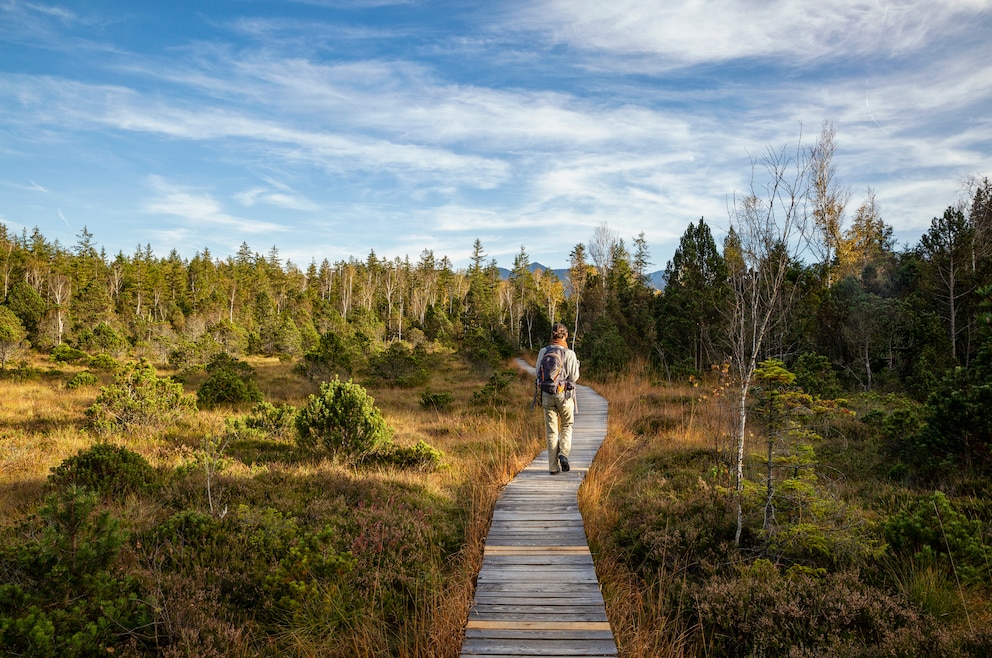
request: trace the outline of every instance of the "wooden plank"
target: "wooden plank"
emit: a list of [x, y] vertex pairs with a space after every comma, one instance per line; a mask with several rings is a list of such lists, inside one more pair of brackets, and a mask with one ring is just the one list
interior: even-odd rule
[[608, 640], [586, 640], [582, 641], [538, 638], [532, 639], [523, 639], [489, 637], [485, 638], [467, 638], [462, 646], [462, 656], [543, 656], [617, 656], [616, 647], [612, 638]]
[[543, 629], [539, 628], [531, 629], [496, 628], [467, 628], [465, 632], [467, 638], [476, 639], [496, 638], [501, 640], [514, 639], [532, 640], [536, 639], [581, 641], [586, 640], [612, 640], [612, 631], [608, 628], [599, 630], [595, 629]]
[[476, 606], [482, 606], [496, 603], [510, 605], [532, 605], [538, 601], [550, 606], [564, 605], [583, 606], [603, 606], [603, 598], [592, 595], [570, 596], [553, 595], [537, 596], [521, 595], [513, 593], [480, 593], [476, 598]]
[[488, 545], [485, 549], [484, 555], [491, 557], [529, 555], [540, 555], [550, 557], [573, 556], [592, 557], [587, 543], [565, 544], [558, 543], [554, 544], [544, 543], [546, 544], [533, 544], [526, 546], [522, 546], [514, 544], [496, 544]]
[[547, 453], [542, 453], [504, 488], [496, 504], [477, 581], [475, 600], [467, 618], [461, 656], [514, 657], [617, 656], [617, 650], [605, 609], [577, 502], [577, 491], [606, 433], [606, 401], [584, 387], [579, 387], [580, 411], [573, 437], [570, 472], [551, 476], [547, 471]]
[[471, 620], [467, 625], [467, 630], [507, 631], [503, 636], [522, 636], [518, 631], [541, 632], [543, 637], [553, 638], [555, 636], [573, 636], [576, 631], [607, 632], [612, 632], [608, 622], [563, 622], [551, 625], [542, 622], [524, 621], [511, 622], [495, 621]]

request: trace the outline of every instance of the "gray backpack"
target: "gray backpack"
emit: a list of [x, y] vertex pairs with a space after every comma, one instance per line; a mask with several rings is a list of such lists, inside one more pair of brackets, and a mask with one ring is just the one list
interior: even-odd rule
[[536, 380], [541, 391], [550, 394], [560, 394], [565, 392], [568, 387], [568, 383], [565, 373], [564, 361], [566, 354], [565, 348], [554, 345], [546, 347], [544, 355], [536, 370]]

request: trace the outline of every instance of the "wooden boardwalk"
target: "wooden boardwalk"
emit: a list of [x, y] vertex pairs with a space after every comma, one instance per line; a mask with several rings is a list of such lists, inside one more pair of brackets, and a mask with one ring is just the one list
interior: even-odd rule
[[550, 476], [546, 449], [507, 485], [497, 501], [478, 579], [474, 603], [467, 621], [461, 656], [516, 657], [617, 656], [617, 648], [607, 616], [577, 503], [578, 488], [607, 431], [607, 401], [587, 387], [577, 387], [578, 412], [574, 427], [569, 472]]

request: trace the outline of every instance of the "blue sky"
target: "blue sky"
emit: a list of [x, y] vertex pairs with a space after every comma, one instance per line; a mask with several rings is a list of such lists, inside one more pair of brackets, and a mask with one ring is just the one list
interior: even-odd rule
[[260, 254], [274, 247], [297, 264], [368, 256], [417, 258], [427, 248], [463, 267], [477, 238], [489, 257], [508, 268], [523, 245], [532, 261], [563, 268], [573, 247], [604, 223], [628, 244], [643, 231], [656, 269], [665, 267], [688, 223], [704, 216], [719, 240], [726, 226], [730, 199], [748, 189], [752, 156], [817, 138], [824, 119], [835, 125], [837, 181], [851, 191], [848, 220], [872, 188], [881, 213], [902, 245], [913, 245], [934, 217], [961, 198], [963, 178], [992, 175], [992, 0], [874, 2], [870, 0], [736, 0], [671, 2], [630, 0], [430, 1], [351, 0], [65, 1], [0, 0], [0, 220], [16, 233], [35, 228], [71, 247], [85, 225], [110, 255], [150, 243], [155, 253], [231, 255], [243, 241]]

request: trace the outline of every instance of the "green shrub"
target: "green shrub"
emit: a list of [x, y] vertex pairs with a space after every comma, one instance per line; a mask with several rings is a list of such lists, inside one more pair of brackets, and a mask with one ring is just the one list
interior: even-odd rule
[[0, 573], [5, 574], [0, 589], [0, 643], [6, 655], [60, 656], [73, 657], [108, 655], [107, 647], [120, 646], [130, 639], [138, 648], [143, 641], [153, 641], [146, 631], [153, 619], [152, 611], [136, 580], [119, 574], [115, 567], [120, 550], [128, 537], [120, 522], [107, 511], [96, 512], [96, 495], [83, 489], [71, 487], [47, 497], [36, 518], [20, 529], [26, 541], [0, 544]]
[[945, 567], [954, 569], [961, 581], [970, 584], [992, 584], [992, 573], [989, 566], [992, 562], [992, 546], [984, 542], [982, 520], [970, 520], [954, 509], [945, 495], [938, 491], [928, 496], [915, 500], [889, 519], [883, 526], [884, 537], [894, 552], [910, 556], [923, 565], [937, 563]]
[[512, 355], [512, 347], [501, 333], [476, 326], [467, 328], [461, 344], [461, 350], [468, 360], [475, 364], [495, 368], [499, 366], [500, 362]]
[[374, 385], [396, 386], [403, 388], [412, 388], [425, 385], [429, 380], [429, 373], [424, 364], [424, 354], [422, 350], [414, 350], [404, 343], [394, 342], [383, 352], [369, 359], [369, 381]]
[[918, 430], [905, 438], [902, 452], [907, 462], [926, 478], [937, 478], [952, 473], [968, 470], [979, 476], [985, 476], [992, 472], [992, 375], [985, 375], [980, 366], [969, 369], [958, 367], [948, 372], [928, 398], [923, 413], [924, 422]]
[[703, 450], [696, 453], [683, 455], [680, 463], [658, 461], [654, 469], [628, 473], [628, 478], [617, 487], [616, 522], [605, 542], [605, 548], [635, 571], [648, 577], [657, 573], [677, 573], [692, 565], [692, 572], [703, 569], [704, 565], [724, 563], [728, 558], [728, 546], [734, 537], [736, 520], [722, 497], [714, 494], [713, 488], [702, 484], [699, 473], [714, 467], [713, 455]]
[[200, 386], [197, 391], [198, 402], [205, 407], [211, 407], [223, 404], [238, 404], [262, 401], [262, 395], [254, 378], [254, 370], [247, 364], [222, 353], [215, 356], [206, 369], [211, 374]]
[[140, 493], [150, 491], [158, 485], [159, 475], [144, 457], [123, 447], [105, 443], [98, 443], [61, 462], [59, 466], [52, 468], [48, 480], [50, 485], [60, 489], [72, 487], [86, 487], [102, 496], [110, 498], [121, 497], [130, 493]]
[[421, 407], [425, 409], [432, 409], [436, 411], [446, 411], [454, 402], [454, 395], [450, 392], [445, 391], [439, 392], [432, 392], [429, 386], [421, 396], [420, 401]]
[[85, 412], [96, 430], [103, 432], [118, 430], [131, 430], [144, 427], [161, 427], [175, 422], [183, 417], [196, 411], [195, 397], [184, 393], [182, 385], [174, 382], [170, 379], [158, 377], [153, 366], [143, 358], [140, 362], [131, 365], [116, 375], [113, 386], [102, 387], [95, 403]]
[[795, 374], [796, 378], [795, 382], [803, 391], [824, 399], [833, 399], [839, 397], [843, 391], [837, 375], [827, 357], [816, 353], [804, 353], [796, 360], [791, 369]]
[[205, 548], [218, 533], [220, 522], [210, 514], [194, 510], [184, 510], [174, 514], [157, 529], [157, 538], [159, 542], [201, 550]]
[[350, 376], [360, 356], [360, 352], [353, 339], [346, 337], [335, 331], [329, 331], [321, 335], [317, 345], [305, 353], [302, 361], [297, 367], [298, 371], [313, 380], [327, 380], [332, 376]]
[[128, 344], [126, 337], [105, 322], [101, 322], [92, 329], [86, 329], [81, 332], [76, 342], [81, 348], [91, 351], [117, 355], [123, 354], [127, 350]]
[[203, 369], [210, 373], [226, 370], [232, 371], [241, 376], [249, 377], [255, 374], [254, 369], [246, 362], [232, 356], [225, 352], [221, 352], [213, 355], [205, 365]]
[[299, 446], [306, 450], [313, 450], [320, 446], [333, 453], [343, 453], [347, 455], [363, 455], [391, 442], [392, 430], [387, 424], [381, 413], [363, 387], [350, 381], [344, 382], [336, 380], [323, 383], [318, 394], [309, 396], [307, 404], [299, 412], [296, 418]]
[[88, 366], [90, 369], [105, 372], [115, 372], [120, 368], [120, 364], [112, 357], [107, 354], [103, 353], [95, 356], [90, 359]]
[[168, 353], [167, 362], [174, 369], [184, 371], [194, 371], [202, 368], [215, 356], [223, 352], [224, 348], [210, 333], [205, 333], [195, 342], [183, 341], [174, 349]]
[[31, 381], [38, 381], [42, 379], [43, 372], [41, 369], [31, 366], [25, 361], [17, 361], [14, 368], [4, 368], [0, 369], [0, 378], [7, 380], [20, 382]]
[[478, 391], [473, 394], [473, 404], [494, 406], [506, 402], [506, 394], [511, 383], [517, 375], [516, 371], [507, 369], [503, 369], [492, 374], [486, 384]]
[[294, 406], [287, 404], [275, 405], [265, 402], [261, 402], [253, 407], [249, 415], [243, 419], [246, 427], [263, 432], [265, 435], [281, 438], [289, 438], [295, 429], [295, 424], [298, 411]]
[[83, 388], [81, 387], [95, 386], [98, 382], [98, 378], [92, 373], [88, 371], [81, 371], [72, 376], [66, 383], [66, 387], [70, 389]]
[[4, 305], [0, 304], [0, 370], [4, 370], [8, 362], [17, 356], [25, 345], [27, 333], [20, 319], [11, 309]]
[[336, 534], [330, 528], [314, 533], [305, 533], [298, 538], [294, 537], [293, 550], [283, 552], [277, 565], [264, 580], [267, 599], [272, 601], [278, 614], [289, 617], [298, 622], [313, 619], [326, 629], [330, 630], [349, 621], [349, 610], [354, 604], [349, 598], [349, 587], [343, 586], [346, 578], [351, 574], [355, 566], [355, 560], [349, 552], [337, 552], [333, 546]]
[[591, 374], [601, 376], [619, 374], [626, 368], [632, 357], [632, 353], [630, 348], [617, 327], [604, 317], [597, 320], [583, 342], [583, 365]]
[[248, 337], [246, 331], [226, 318], [208, 327], [206, 332], [198, 341], [206, 352], [208, 346], [217, 346], [217, 350], [235, 355], [245, 353], [248, 347]]
[[365, 465], [390, 465], [406, 469], [412, 469], [427, 472], [433, 472], [442, 466], [444, 452], [421, 440], [411, 447], [402, 447], [392, 444], [364, 457], [360, 462]]
[[53, 348], [50, 354], [51, 360], [57, 363], [63, 363], [67, 364], [72, 363], [88, 362], [90, 358], [88, 354], [83, 351], [63, 343], [58, 345]]

